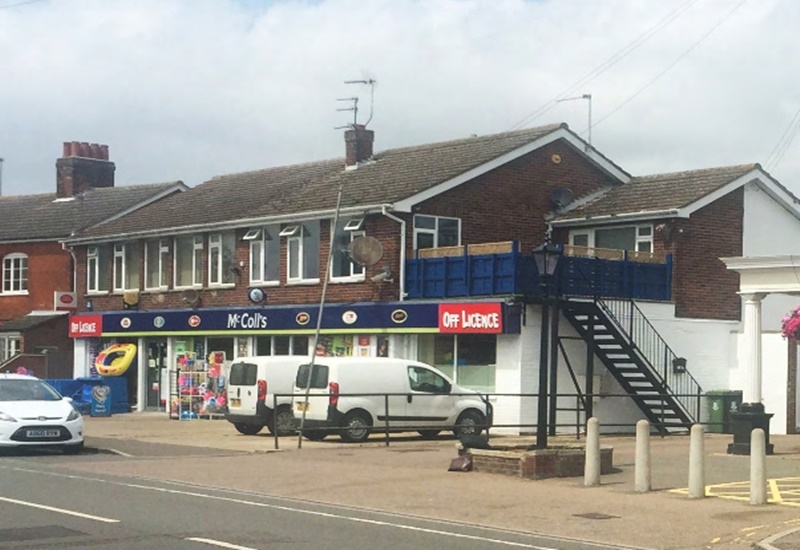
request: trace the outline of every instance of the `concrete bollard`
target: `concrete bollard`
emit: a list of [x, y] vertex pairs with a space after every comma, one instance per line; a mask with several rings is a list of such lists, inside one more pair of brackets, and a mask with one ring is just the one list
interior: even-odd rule
[[635, 492], [649, 492], [651, 488], [650, 444], [650, 423], [644, 419], [638, 421], [636, 425], [636, 445], [635, 468]]
[[766, 456], [765, 432], [760, 427], [752, 430], [751, 434], [750, 455], [750, 505], [762, 505], [767, 504]]
[[700, 424], [694, 424], [691, 429], [690, 444], [689, 476], [688, 485], [688, 498], [705, 498], [705, 492], [704, 450], [704, 426]]
[[599, 419], [592, 417], [587, 422], [586, 450], [585, 451], [585, 467], [584, 486], [595, 486], [600, 485], [601, 471], [601, 463], [599, 433]]

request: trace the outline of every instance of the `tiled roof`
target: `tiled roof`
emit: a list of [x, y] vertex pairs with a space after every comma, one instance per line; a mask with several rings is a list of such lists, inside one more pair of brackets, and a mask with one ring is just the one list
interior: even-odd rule
[[742, 165], [712, 168], [652, 175], [632, 178], [627, 184], [612, 188], [596, 198], [558, 216], [555, 221], [561, 220], [616, 215], [621, 215], [681, 209], [697, 201], [716, 190], [758, 168], [757, 164]]
[[92, 189], [84, 193], [82, 198], [62, 199], [57, 200], [55, 193], [45, 194], [10, 196], [0, 197], [0, 241], [10, 242], [60, 239], [112, 217], [161, 194], [173, 187], [182, 186], [181, 182], [163, 183]]
[[66, 314], [29, 314], [24, 316], [9, 320], [4, 323], [0, 324], [0, 332], [23, 332], [45, 324], [53, 320], [66, 317]]
[[565, 125], [549, 125], [530, 129], [403, 148], [391, 149], [375, 154], [372, 161], [361, 164], [356, 170], [345, 170], [344, 158], [271, 168], [216, 177], [187, 191], [179, 196], [169, 198], [83, 233], [81, 237], [92, 237], [161, 229], [168, 230], [189, 225], [219, 223], [234, 220], [296, 214], [335, 209], [338, 186], [343, 185], [342, 208], [357, 206], [387, 204], [402, 200], [447, 181], [560, 129]]

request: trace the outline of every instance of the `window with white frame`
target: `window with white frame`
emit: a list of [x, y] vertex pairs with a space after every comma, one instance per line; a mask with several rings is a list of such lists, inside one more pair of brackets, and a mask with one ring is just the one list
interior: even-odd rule
[[458, 218], [424, 215], [415, 215], [413, 220], [414, 236], [414, 250], [439, 247], [456, 246], [460, 244], [460, 230], [461, 220]]
[[6, 255], [3, 259], [3, 285], [2, 289], [4, 294], [26, 294], [28, 291], [28, 256], [22, 253], [13, 253]]
[[9, 334], [0, 335], [0, 361], [5, 361], [13, 357], [21, 351], [21, 336], [18, 334], [13, 334], [9, 333]]
[[365, 235], [365, 231], [361, 229], [363, 225], [363, 217], [355, 220], [340, 220], [336, 225], [334, 233], [333, 252], [333, 256], [331, 264], [331, 279], [353, 279], [362, 280], [365, 276], [365, 268], [352, 261], [349, 255], [349, 244], [358, 237]]
[[113, 257], [113, 291], [138, 290], [140, 286], [139, 276], [141, 260], [139, 252], [139, 247], [134, 243], [115, 243]]
[[164, 289], [168, 287], [169, 260], [169, 241], [166, 239], [149, 240], [145, 244], [145, 289]]
[[178, 288], [195, 287], [202, 286], [202, 267], [203, 239], [202, 235], [188, 235], [176, 237], [174, 243], [174, 286]]
[[593, 248], [601, 248], [632, 251], [649, 253], [653, 251], [653, 226], [649, 224], [630, 226], [622, 226], [584, 230], [575, 230], [570, 232], [570, 245]]
[[280, 241], [278, 237], [281, 228], [277, 225], [271, 225], [260, 228], [249, 230], [242, 240], [250, 241], [250, 284], [256, 284], [279, 283]]
[[230, 285], [235, 284], [233, 268], [235, 267], [235, 232], [231, 232], [217, 233], [209, 235], [209, 253], [208, 257], [209, 267], [209, 286], [213, 286]]
[[86, 262], [87, 274], [87, 292], [108, 292], [110, 288], [109, 265], [109, 247], [106, 245], [87, 246], [87, 258]]
[[314, 282], [319, 280], [319, 246], [320, 226], [319, 221], [310, 221], [300, 224], [286, 227], [279, 233], [287, 238], [287, 282]]

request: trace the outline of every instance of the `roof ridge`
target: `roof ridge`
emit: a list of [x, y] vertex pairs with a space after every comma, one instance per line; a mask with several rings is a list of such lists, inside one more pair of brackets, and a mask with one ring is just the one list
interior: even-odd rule
[[656, 173], [639, 176], [633, 176], [632, 180], [654, 179], [655, 178], [673, 177], [681, 175], [690, 175], [702, 173], [706, 173], [718, 171], [749, 170], [760, 168], [759, 163], [747, 163], [745, 164], [718, 166], [704, 168], [700, 168], [688, 170], [682, 170], [671, 172]]
[[278, 165], [255, 169], [238, 172], [234, 172], [215, 175], [210, 179], [203, 182], [206, 183], [225, 178], [236, 176], [243, 176], [257, 174], [282, 169], [295, 169], [305, 167], [310, 167], [318, 165], [323, 165], [327, 163], [341, 162], [344, 167], [344, 157], [337, 157], [320, 160], [289, 164]]

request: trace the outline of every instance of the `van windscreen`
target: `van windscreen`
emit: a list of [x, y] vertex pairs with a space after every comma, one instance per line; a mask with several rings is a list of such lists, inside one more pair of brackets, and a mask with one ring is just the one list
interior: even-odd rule
[[234, 363], [231, 367], [229, 378], [229, 384], [237, 386], [252, 386], [256, 385], [257, 375], [257, 368], [256, 364], [240, 362], [241, 363]]
[[[310, 387], [314, 389], [326, 389], [328, 386], [328, 366], [322, 365], [314, 364], [310, 383]], [[309, 370], [312, 366], [309, 364], [302, 364], [298, 369], [295, 384], [298, 388], [305, 389], [309, 380]]]

